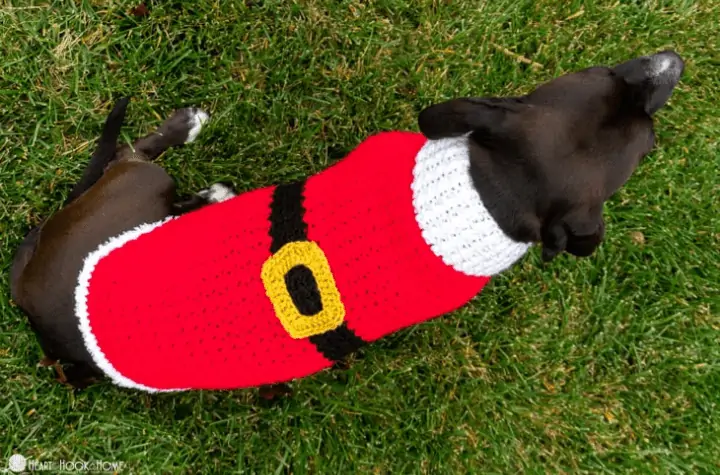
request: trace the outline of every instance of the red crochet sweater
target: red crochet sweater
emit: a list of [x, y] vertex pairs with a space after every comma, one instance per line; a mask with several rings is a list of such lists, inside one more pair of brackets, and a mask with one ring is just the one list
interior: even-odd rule
[[[480, 216], [486, 238], [466, 226], [462, 208], [450, 206], [461, 193], [442, 188], [444, 178], [456, 172], [443, 172], [443, 153], [468, 157], [464, 139], [435, 144], [416, 133], [392, 132], [372, 136], [340, 162], [300, 183], [258, 189], [188, 214], [137, 228], [109, 241], [87, 257], [76, 292], [77, 315], [86, 344], [98, 366], [119, 385], [152, 391], [241, 388], [288, 381], [323, 370], [364, 344], [411, 325], [451, 312], [469, 301], [484, 287], [490, 275], [508, 266], [525, 252], [527, 245], [512, 242], [500, 232], [492, 219], [471, 207], [466, 210]], [[479, 261], [465, 270], [463, 255]], [[468, 195], [474, 206], [483, 206], [476, 195]], [[428, 156], [422, 164], [417, 158], [422, 154]], [[464, 233], [475, 233], [469, 241]]]

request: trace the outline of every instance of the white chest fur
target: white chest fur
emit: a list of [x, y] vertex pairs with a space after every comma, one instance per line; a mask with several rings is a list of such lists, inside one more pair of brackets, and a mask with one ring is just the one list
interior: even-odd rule
[[424, 239], [438, 257], [456, 270], [472, 276], [492, 276], [508, 268], [526, 253], [531, 244], [514, 241], [502, 231], [485, 206], [473, 185], [469, 170], [469, 146], [467, 136], [435, 140], [428, 140], [417, 155], [412, 186], [415, 214]]

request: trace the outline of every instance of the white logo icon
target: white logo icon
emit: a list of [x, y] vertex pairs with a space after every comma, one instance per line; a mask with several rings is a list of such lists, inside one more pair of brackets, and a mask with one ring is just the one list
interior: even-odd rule
[[8, 463], [8, 467], [10, 471], [17, 473], [23, 472], [26, 469], [27, 461], [25, 457], [19, 454], [13, 454], [9, 459]]

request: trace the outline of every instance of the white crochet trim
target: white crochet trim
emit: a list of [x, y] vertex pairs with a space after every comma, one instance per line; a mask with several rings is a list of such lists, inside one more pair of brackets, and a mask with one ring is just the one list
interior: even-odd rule
[[[75, 289], [75, 312], [80, 324], [81, 333], [86, 347], [98, 367], [119, 386], [138, 389], [150, 392], [161, 392], [184, 391], [188, 388], [166, 389], [161, 389], [149, 387], [134, 381], [119, 372], [107, 358], [99, 345], [90, 325], [87, 301], [89, 284], [93, 271], [100, 260], [127, 243], [134, 240], [173, 219], [175, 217], [169, 217], [159, 221], [142, 225], [109, 239], [86, 257], [78, 279], [78, 283]], [[129, 347], [128, 352], [133, 350]]]
[[492, 276], [508, 268], [525, 254], [532, 244], [515, 242], [501, 230], [484, 205], [470, 175], [469, 147], [467, 135], [462, 137], [428, 140], [417, 155], [413, 173], [414, 177], [412, 185], [415, 214], [424, 239], [436, 255], [455, 270], [473, 276]]

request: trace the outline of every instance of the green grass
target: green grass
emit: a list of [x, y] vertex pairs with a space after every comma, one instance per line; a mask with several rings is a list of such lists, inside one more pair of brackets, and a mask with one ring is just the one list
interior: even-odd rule
[[[127, 14], [133, 2], [112, 0], [50, 1], [0, 1], [0, 309], [0, 470], [13, 452], [44, 461], [98, 459], [128, 463], [123, 473], [681, 473], [720, 473], [720, 175], [718, 104], [720, 100], [719, 5], [709, 0], [583, 2], [555, 0], [379, 0], [363, 2], [344, 0], [210, 0], [149, 2], [150, 16], [137, 19]], [[626, 186], [606, 206], [607, 240], [592, 258], [578, 260], [565, 256], [544, 267], [536, 250], [512, 270], [494, 281], [474, 302], [454, 314], [396, 334], [364, 350], [348, 372], [326, 372], [294, 384], [295, 397], [272, 404], [260, 402], [254, 390], [149, 396], [101, 384], [77, 395], [54, 382], [50, 371], [34, 367], [42, 354], [24, 317], [9, 301], [7, 273], [14, 248], [31, 225], [56, 210], [85, 165], [113, 99], [124, 93], [133, 97], [125, 131], [126, 141], [157, 126], [175, 107], [199, 105], [213, 113], [212, 123], [192, 146], [167, 153], [161, 160], [185, 192], [228, 178], [244, 189], [291, 180], [323, 169], [369, 135], [383, 129], [416, 129], [416, 114], [426, 105], [456, 96], [515, 94], [572, 69], [615, 62], [670, 46], [687, 59], [686, 72], [668, 107], [656, 116], [657, 146]], [[515, 60], [506, 49], [542, 65], [536, 69]]]

